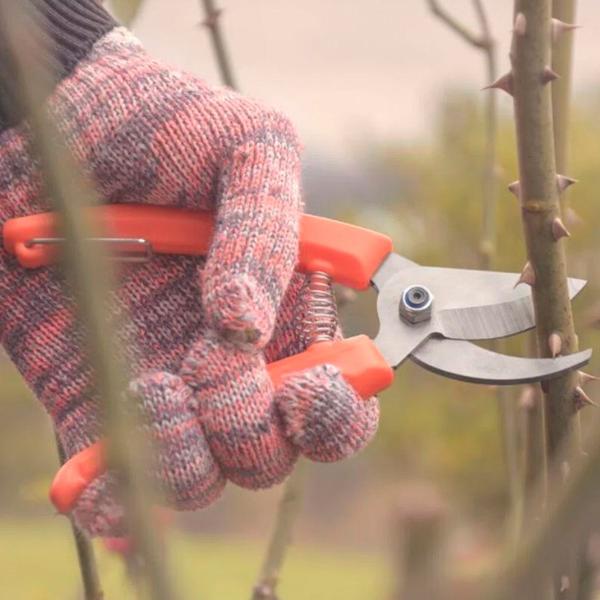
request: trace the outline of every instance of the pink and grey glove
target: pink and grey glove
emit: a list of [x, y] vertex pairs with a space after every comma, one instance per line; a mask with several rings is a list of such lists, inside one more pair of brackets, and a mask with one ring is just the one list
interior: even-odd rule
[[[128, 326], [119, 331], [114, 346], [128, 364], [134, 378], [128, 391], [138, 399], [146, 428], [157, 445], [157, 479], [171, 507], [192, 510], [213, 503], [228, 480], [249, 489], [268, 487], [285, 479], [300, 453], [319, 461], [339, 460], [362, 448], [375, 433], [378, 417], [377, 400], [362, 401], [334, 366], [323, 366], [292, 376], [276, 391], [267, 375], [265, 363], [305, 350], [302, 332], [309, 299], [306, 278], [293, 273], [298, 247], [298, 223], [301, 212], [299, 147], [294, 130], [285, 117], [229, 90], [212, 88], [192, 76], [168, 69], [151, 59], [131, 33], [117, 26], [94, 0], [31, 0], [55, 43], [56, 56], [65, 69], [45, 107], [58, 126], [72, 152], [107, 203], [146, 203], [216, 211], [216, 232], [207, 259], [179, 256], [158, 256], [145, 265], [123, 267], [110, 309], [128, 315]], [[69, 457], [101, 438], [98, 400], [93, 393], [93, 375], [84, 350], [82, 327], [74, 315], [73, 299], [56, 267], [25, 272], [11, 256], [0, 249], [0, 335], [5, 348], [50, 415]], [[43, 191], [39, 171], [28, 150], [29, 130], [15, 107], [0, 101], [0, 201], [0, 221], [52, 209]], [[92, 535], [120, 534], [123, 513], [115, 499], [113, 476], [109, 472], [96, 479], [81, 495], [73, 512], [80, 525]]]

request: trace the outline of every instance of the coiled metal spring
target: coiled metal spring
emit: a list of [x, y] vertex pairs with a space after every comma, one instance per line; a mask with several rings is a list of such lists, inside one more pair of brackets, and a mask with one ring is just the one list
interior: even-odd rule
[[327, 273], [321, 272], [310, 273], [309, 286], [309, 304], [306, 317], [304, 322], [305, 328], [305, 341], [308, 346], [320, 342], [333, 340], [335, 335], [338, 321], [337, 306], [332, 284], [332, 279]]

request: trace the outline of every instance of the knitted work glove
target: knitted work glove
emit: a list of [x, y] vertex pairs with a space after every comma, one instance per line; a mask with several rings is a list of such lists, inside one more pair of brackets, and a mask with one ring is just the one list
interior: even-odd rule
[[[128, 391], [138, 400], [144, 425], [155, 443], [157, 454], [155, 478], [171, 507], [191, 510], [208, 505], [219, 496], [227, 479], [248, 488], [266, 487], [281, 481], [290, 472], [299, 452], [316, 460], [338, 460], [366, 445], [377, 427], [377, 401], [362, 401], [334, 368], [326, 365], [292, 377], [275, 392], [265, 370], [265, 355], [270, 361], [303, 350], [301, 331], [307, 296], [305, 278], [297, 274], [289, 286], [297, 256], [298, 221], [302, 208], [299, 187], [299, 147], [293, 128], [284, 117], [228, 90], [210, 88], [199, 79], [167, 69], [150, 58], [126, 30], [117, 27], [102, 34], [54, 90], [46, 105], [71, 151], [107, 203], [148, 203], [216, 211], [216, 231], [208, 257], [157, 256], [148, 264], [123, 267], [109, 309], [128, 315], [127, 326], [118, 331], [115, 347], [129, 367], [134, 378]], [[0, 338], [8, 353], [51, 416], [68, 457], [99, 440], [102, 431], [92, 373], [84, 348], [83, 328], [75, 317], [73, 299], [56, 267], [26, 271], [9, 255], [0, 249]], [[40, 172], [29, 154], [26, 124], [0, 133], [0, 220], [51, 210], [51, 204], [42, 191]], [[80, 526], [91, 534], [114, 535], [122, 534], [122, 511], [115, 498], [113, 476], [108, 472], [94, 481], [79, 498], [74, 514]], [[80, 7], [99, 17], [105, 13], [93, 0], [36, 0], [69, 18]]]

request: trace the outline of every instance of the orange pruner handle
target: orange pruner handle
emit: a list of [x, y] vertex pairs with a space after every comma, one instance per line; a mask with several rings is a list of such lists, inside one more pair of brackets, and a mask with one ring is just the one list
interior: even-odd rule
[[[393, 371], [370, 338], [360, 335], [345, 340], [316, 343], [302, 353], [268, 364], [267, 369], [275, 387], [280, 386], [286, 376], [322, 364], [332, 364], [339, 368], [344, 377], [363, 398], [367, 398], [389, 387], [393, 379]], [[106, 470], [103, 442], [98, 442], [74, 456], [62, 466], [55, 477], [50, 490], [50, 498], [57, 510], [62, 513], [70, 512], [84, 490], [92, 481]]]
[[[392, 243], [389, 237], [354, 225], [311, 215], [303, 215], [300, 224], [300, 237], [298, 270], [305, 272], [325, 272], [339, 283], [357, 290], [363, 290], [367, 288], [374, 273], [392, 250]], [[146, 241], [154, 253], [197, 255], [207, 255], [212, 238], [214, 225], [214, 214], [204, 211], [195, 211], [170, 207], [134, 204], [113, 204], [91, 208], [94, 221], [103, 235], [121, 243]], [[58, 222], [56, 213], [43, 213], [7, 220], [3, 227], [4, 249], [16, 257], [23, 267], [36, 268], [54, 263], [58, 258], [58, 245], [44, 243], [40, 240], [57, 240]]]

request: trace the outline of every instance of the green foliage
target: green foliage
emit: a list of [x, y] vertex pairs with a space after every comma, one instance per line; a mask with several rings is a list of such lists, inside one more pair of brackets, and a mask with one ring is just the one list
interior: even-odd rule
[[[78, 597], [79, 577], [74, 550], [66, 519], [48, 519], [29, 521], [0, 521], [0, 563], [3, 567], [2, 596], [14, 600], [46, 600]], [[176, 568], [178, 587], [183, 597], [207, 600], [232, 599], [245, 599], [249, 597], [260, 563], [262, 544], [257, 542], [208, 538], [199, 539], [175, 532], [169, 540], [170, 563]], [[332, 553], [319, 549], [293, 546], [284, 568], [280, 588], [281, 596], [287, 600], [362, 600], [366, 598], [385, 598], [389, 576], [376, 556], [349, 551]], [[136, 598], [128, 584], [121, 560], [98, 547], [100, 573], [107, 598], [126, 600]]]
[[114, 13], [122, 23], [128, 26], [132, 24], [139, 12], [143, 4], [143, 0], [111, 0], [111, 3]]

